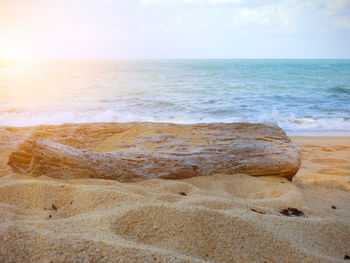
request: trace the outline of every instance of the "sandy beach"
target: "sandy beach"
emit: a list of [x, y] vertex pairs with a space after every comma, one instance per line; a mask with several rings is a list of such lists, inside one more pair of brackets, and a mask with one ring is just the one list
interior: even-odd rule
[[[302, 159], [301, 168], [291, 182], [281, 177], [253, 177], [243, 174], [228, 175], [220, 174], [176, 180], [154, 179], [133, 183], [122, 183], [110, 180], [88, 179], [56, 179], [45, 176], [35, 177], [14, 173], [7, 163], [9, 156], [16, 146], [33, 132], [79, 149], [94, 150], [112, 146], [106, 142], [117, 131], [113, 124], [84, 124], [80, 125], [47, 126], [35, 131], [35, 127], [20, 128], [0, 127], [0, 262], [343, 262], [346, 255], [350, 255], [350, 137], [311, 137], [295, 136], [290, 139], [300, 147]], [[300, 216], [286, 216], [280, 212], [289, 208], [295, 208], [304, 213]]]

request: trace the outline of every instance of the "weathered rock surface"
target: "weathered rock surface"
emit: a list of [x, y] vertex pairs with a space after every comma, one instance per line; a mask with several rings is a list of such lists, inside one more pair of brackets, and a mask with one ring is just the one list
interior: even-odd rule
[[[10, 156], [8, 163], [15, 172], [36, 176], [45, 175], [57, 178], [95, 178], [110, 179], [125, 182], [130, 182], [153, 178], [160, 178], [179, 179], [197, 176], [211, 175], [217, 173], [225, 174], [242, 173], [255, 176], [277, 175], [291, 179], [297, 172], [300, 166], [300, 155], [299, 150], [279, 127], [260, 124], [237, 123], [231, 124], [203, 124], [187, 125], [163, 123], [118, 123], [112, 124], [115, 131], [111, 133], [110, 126], [108, 137], [104, 133], [103, 139], [93, 149], [85, 150], [70, 146], [62, 144], [62, 140], [55, 140], [55, 136], [43, 136], [39, 133], [35, 133], [21, 144]], [[103, 128], [98, 132], [103, 135]], [[71, 126], [67, 130], [71, 131]]]

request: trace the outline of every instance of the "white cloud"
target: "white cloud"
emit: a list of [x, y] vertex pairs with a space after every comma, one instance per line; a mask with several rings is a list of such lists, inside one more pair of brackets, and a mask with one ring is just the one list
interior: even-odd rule
[[257, 26], [267, 26], [271, 25], [271, 20], [269, 14], [270, 13], [265, 10], [261, 10], [245, 8], [240, 8], [238, 12], [233, 16], [233, 20], [232, 25], [235, 26], [248, 26], [252, 25]]
[[[266, 28], [265, 29], [265, 33], [277, 33], [289, 34], [294, 33], [297, 27], [297, 22], [300, 15], [300, 11], [298, 5], [294, 5], [293, 1], [284, 1], [277, 4], [273, 4], [261, 6], [243, 7], [238, 7], [236, 11], [232, 15], [231, 26], [236, 27], [249, 27], [258, 29], [262, 27]], [[266, 31], [268, 27], [269, 31]]]
[[339, 17], [334, 19], [335, 26], [339, 28], [350, 29], [350, 18], [348, 17]]
[[350, 0], [324, 0], [324, 4], [326, 5], [326, 9], [325, 14], [329, 17], [330, 17], [332, 21], [334, 26], [338, 28], [349, 29], [350, 29]]
[[350, 5], [350, 1], [348, 0], [324, 0], [324, 1], [330, 10], [337, 10], [345, 8], [345, 7]]

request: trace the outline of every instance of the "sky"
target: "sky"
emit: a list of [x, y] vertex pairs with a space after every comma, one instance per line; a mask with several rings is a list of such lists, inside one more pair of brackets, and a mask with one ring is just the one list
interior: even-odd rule
[[0, 0], [0, 57], [29, 58], [100, 58], [104, 59], [121, 58], [350, 58], [350, 0], [195, 0]]

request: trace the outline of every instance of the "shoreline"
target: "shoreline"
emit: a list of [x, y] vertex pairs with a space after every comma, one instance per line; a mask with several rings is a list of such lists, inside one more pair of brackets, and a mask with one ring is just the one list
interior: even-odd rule
[[350, 131], [288, 131], [288, 130], [284, 132], [286, 132], [287, 136], [292, 137], [350, 137]]
[[[38, 127], [51, 127], [62, 126], [85, 125], [90, 125], [117, 124], [121, 124], [144, 123], [162, 123], [169, 124], [192, 125], [198, 125], [213, 124], [211, 123], [218, 124], [224, 124], [237, 123], [235, 122], [193, 122], [186, 123], [165, 121], [136, 121], [116, 122], [112, 122], [109, 121], [105, 122], [72, 122], [53, 124], [47, 124], [27, 125], [19, 126], [13, 125], [7, 126], [9, 125], [0, 125], [0, 129], [4, 128], [27, 129], [32, 129]], [[287, 136], [292, 137], [350, 137], [350, 130], [293, 130], [283, 129], [280, 127], [286, 134]], [[263, 125], [275, 126], [269, 123], [259, 122], [236, 122], [238, 123], [265, 124]]]

